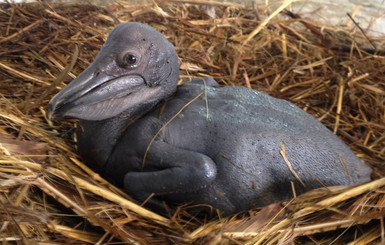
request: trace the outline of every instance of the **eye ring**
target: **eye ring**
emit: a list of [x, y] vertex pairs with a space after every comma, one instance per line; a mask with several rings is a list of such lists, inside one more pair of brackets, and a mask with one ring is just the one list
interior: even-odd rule
[[138, 61], [139, 60], [138, 57], [131, 53], [127, 53], [126, 55], [125, 53], [123, 60], [126, 66], [127, 65], [132, 66], [136, 64]]

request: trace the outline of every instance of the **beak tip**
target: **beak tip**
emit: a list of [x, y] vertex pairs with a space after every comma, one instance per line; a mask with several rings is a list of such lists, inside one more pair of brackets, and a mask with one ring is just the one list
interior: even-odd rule
[[53, 118], [53, 112], [52, 108], [53, 110], [52, 106], [53, 108], [52, 104], [48, 104], [46, 112], [47, 117], [51, 122]]
[[56, 119], [57, 116], [55, 114], [55, 109], [53, 104], [51, 103], [49, 103], [47, 107], [46, 114], [47, 114], [47, 118], [51, 121], [55, 119]]

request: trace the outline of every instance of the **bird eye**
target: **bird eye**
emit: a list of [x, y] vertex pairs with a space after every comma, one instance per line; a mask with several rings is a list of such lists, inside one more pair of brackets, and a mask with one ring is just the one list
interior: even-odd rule
[[138, 60], [136, 56], [135, 55], [128, 53], [130, 54], [126, 54], [124, 58], [124, 61], [126, 65], [134, 65], [137, 61]]

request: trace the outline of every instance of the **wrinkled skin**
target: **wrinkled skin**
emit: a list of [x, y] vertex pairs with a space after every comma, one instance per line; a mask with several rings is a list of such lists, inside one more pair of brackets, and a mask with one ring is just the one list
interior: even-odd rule
[[[171, 205], [189, 202], [199, 204], [209, 204], [227, 214], [231, 214], [291, 198], [292, 194], [290, 182], [294, 182], [297, 193], [327, 185], [350, 185], [370, 181], [370, 169], [336, 136], [313, 117], [289, 102], [271, 97], [257, 91], [241, 87], [220, 87], [212, 78], [198, 79], [185, 82], [175, 90], [179, 75], [176, 54], [171, 44], [158, 32], [144, 25], [136, 23], [126, 23], [118, 26], [112, 33], [93, 63], [80, 76], [53, 98], [49, 105], [49, 115], [53, 118], [79, 118], [78, 137], [78, 150], [86, 161], [104, 176], [123, 188], [137, 200], [142, 201], [154, 194], [149, 203], [152, 207], [159, 208], [162, 200]], [[118, 61], [128, 51], [141, 55], [141, 60], [133, 67]], [[284, 148], [289, 161], [305, 187], [296, 180], [280, 152]]]

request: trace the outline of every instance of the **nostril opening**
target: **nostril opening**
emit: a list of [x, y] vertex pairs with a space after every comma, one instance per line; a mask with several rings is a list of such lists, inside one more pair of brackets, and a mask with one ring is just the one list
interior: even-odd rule
[[95, 77], [98, 77], [100, 74], [100, 70], [97, 70], [94, 74]]

